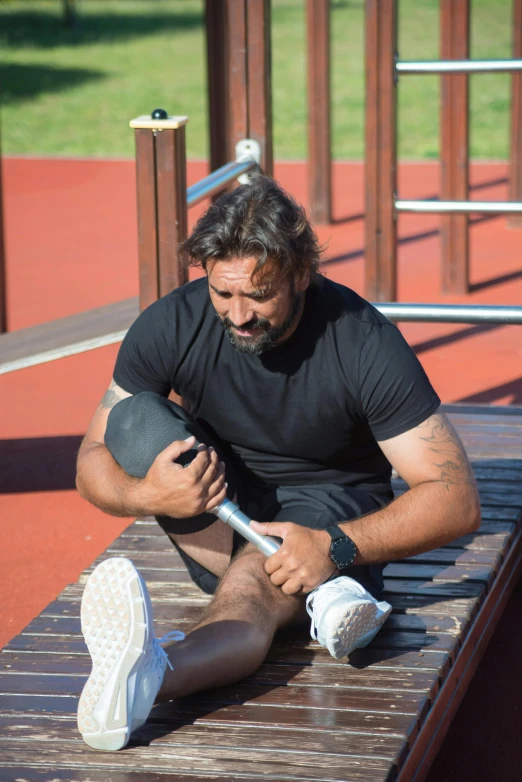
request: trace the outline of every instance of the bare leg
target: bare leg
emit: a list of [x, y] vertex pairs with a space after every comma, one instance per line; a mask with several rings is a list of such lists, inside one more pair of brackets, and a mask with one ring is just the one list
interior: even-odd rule
[[174, 670], [167, 668], [163, 682], [157, 697], [157, 702], [165, 701], [238, 681], [253, 673], [263, 661], [277, 629], [305, 617], [303, 596], [286, 596], [280, 588], [272, 585], [263, 567], [266, 558], [252, 547], [247, 547], [241, 555], [232, 562], [202, 619], [184, 640], [165, 648]]

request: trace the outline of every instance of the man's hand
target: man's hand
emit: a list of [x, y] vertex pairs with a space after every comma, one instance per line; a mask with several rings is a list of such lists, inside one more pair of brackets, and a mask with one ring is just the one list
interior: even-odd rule
[[253, 521], [251, 525], [255, 531], [261, 534], [282, 538], [283, 542], [279, 551], [268, 558], [265, 564], [265, 570], [270, 576], [272, 583], [280, 587], [285, 594], [308, 593], [328, 579], [336, 569], [335, 565], [328, 556], [331, 542], [330, 536], [323, 530], [316, 530], [304, 527], [291, 522], [271, 522], [261, 523]]
[[185, 518], [198, 515], [219, 505], [226, 498], [225, 473], [224, 464], [219, 461], [216, 451], [203, 445], [199, 445], [197, 455], [189, 465], [184, 468], [176, 462], [180, 455], [190, 450], [194, 445], [196, 438], [192, 437], [187, 440], [175, 441], [157, 456], [145, 477], [136, 484], [135, 492], [140, 504], [149, 509], [149, 513], [156, 515], [168, 515], [174, 518]]

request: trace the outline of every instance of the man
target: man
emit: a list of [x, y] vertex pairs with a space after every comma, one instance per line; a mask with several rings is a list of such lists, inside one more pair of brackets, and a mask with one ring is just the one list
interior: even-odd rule
[[[185, 637], [163, 649], [152, 633], [152, 611], [145, 584], [129, 560], [115, 559], [102, 563], [91, 576], [82, 602], [82, 627], [93, 658], [93, 671], [82, 695], [78, 718], [80, 730], [89, 745], [112, 750], [125, 745], [133, 729], [144, 722], [154, 702], [167, 700], [236, 681], [252, 673], [262, 663], [277, 628], [303, 620], [307, 598], [313, 634], [337, 657], [369, 641], [390, 609], [374, 597], [382, 587], [382, 564], [434, 548], [478, 528], [480, 516], [476, 487], [464, 450], [425, 374], [396, 327], [352, 291], [318, 276], [319, 248], [303, 210], [269, 178], [258, 177], [212, 205], [180, 250], [189, 262], [202, 266], [207, 276], [170, 293], [143, 312], [124, 339], [116, 364], [113, 382], [93, 418], [79, 454], [77, 486], [84, 497], [114, 516], [155, 515], [176, 546], [196, 583], [215, 595], [198, 625]], [[177, 461], [194, 448], [194, 438], [179, 439], [154, 451], [149, 468], [132, 473], [114, 459], [104, 440], [110, 413], [131, 404], [129, 451], [138, 456], [163, 427], [166, 396], [182, 397], [187, 419], [202, 429], [201, 444], [184, 469]], [[254, 521], [255, 531], [282, 539], [281, 549], [267, 559], [209, 513], [228, 493]], [[411, 488], [392, 503], [391, 464]], [[144, 425], [143, 413], [153, 408]]]

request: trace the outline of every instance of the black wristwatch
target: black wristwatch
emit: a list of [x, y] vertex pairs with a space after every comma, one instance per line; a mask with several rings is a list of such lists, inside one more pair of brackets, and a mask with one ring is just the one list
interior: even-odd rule
[[329, 556], [338, 569], [346, 568], [353, 563], [357, 554], [357, 549], [355, 544], [352, 539], [347, 536], [337, 525], [333, 525], [325, 529], [332, 538], [332, 542], [330, 547]]

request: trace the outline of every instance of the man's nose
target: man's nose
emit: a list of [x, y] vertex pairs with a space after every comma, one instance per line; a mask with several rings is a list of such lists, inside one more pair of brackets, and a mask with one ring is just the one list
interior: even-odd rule
[[229, 320], [236, 326], [240, 327], [252, 320], [254, 315], [251, 302], [247, 300], [239, 298], [230, 300], [230, 303], [228, 315]]

